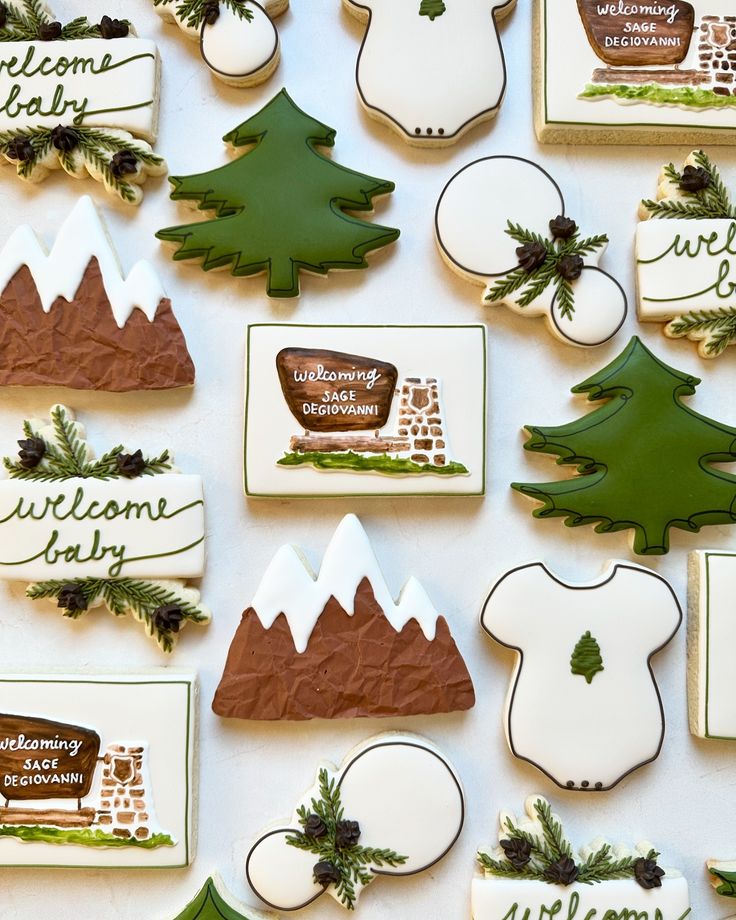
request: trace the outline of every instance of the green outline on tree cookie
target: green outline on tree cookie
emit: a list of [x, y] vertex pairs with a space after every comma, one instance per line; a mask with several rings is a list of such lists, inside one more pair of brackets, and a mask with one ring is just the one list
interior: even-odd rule
[[[173, 651], [175, 635], [186, 621], [201, 624], [208, 623], [212, 615], [199, 601], [199, 593], [176, 579], [155, 581], [131, 578], [70, 578], [39, 581], [28, 586], [25, 595], [32, 599], [57, 599], [65, 617], [75, 620], [102, 602], [116, 616], [131, 615], [145, 626], [147, 634], [154, 638], [164, 652]], [[40, 482], [65, 482], [76, 479], [116, 480], [161, 475], [172, 471], [169, 452], [165, 449], [159, 457], [145, 458], [140, 450], [132, 454], [125, 453], [121, 444], [94, 460], [83, 434], [83, 429], [64, 406], [56, 404], [50, 413], [53, 437], [46, 436], [27, 419], [23, 424], [24, 440], [20, 441], [19, 460], [4, 456], [3, 463], [10, 479]]]

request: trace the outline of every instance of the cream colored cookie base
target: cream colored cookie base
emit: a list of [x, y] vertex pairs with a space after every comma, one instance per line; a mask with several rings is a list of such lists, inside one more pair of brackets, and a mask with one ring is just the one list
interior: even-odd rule
[[[445, 148], [454, 145], [479, 125], [494, 120], [503, 104], [506, 93], [506, 85], [496, 108], [486, 111], [468, 121], [457, 133], [445, 138], [435, 134], [432, 138], [412, 136], [405, 131], [391, 118], [372, 107], [366, 105], [360, 92], [358, 92], [358, 99], [364, 112], [373, 120], [388, 127], [402, 138], [408, 145], [419, 148]], [[501, 42], [498, 26], [512, 13], [516, 6], [516, 0], [512, 0], [509, 4], [488, 14], [492, 17], [498, 41]], [[354, 6], [349, 0], [342, 0], [343, 8], [354, 18], [364, 24], [369, 23], [370, 13], [367, 9]], [[452, 73], [447, 75], [448, 82], [452, 83]], [[501, 55], [506, 69], [503, 50], [501, 44]], [[508, 70], [506, 70], [506, 82], [508, 79]]]
[[[710, 125], [694, 123], [675, 126], [664, 124], [623, 124], [627, 121], [647, 121], [647, 112], [662, 110], [671, 113], [671, 121], [684, 121], [680, 116], [693, 114], [674, 106], [634, 105], [623, 105], [607, 100], [577, 100], [576, 115], [562, 123], [557, 119], [549, 118], [545, 110], [545, 42], [544, 11], [546, 3], [559, 4], [558, 11], [564, 4], [576, 8], [576, 0], [533, 0], [533, 75], [534, 125], [537, 138], [541, 143], [599, 145], [682, 144], [700, 147], [707, 145], [736, 144], [736, 105], [728, 110], [729, 120], [721, 125], [711, 123], [722, 113], [721, 109], [697, 110]], [[577, 56], [592, 58], [592, 67], [607, 66], [595, 56], [587, 41], [582, 23], [578, 20], [574, 32], [566, 43], [560, 58], [550, 55], [550, 70], [559, 62], [561, 73], [573, 72], [581, 74], [579, 90], [588, 82], [593, 68], [586, 70], [575, 66]], [[619, 124], [584, 124], [576, 122], [577, 117], [586, 117], [584, 106], [590, 107], [590, 121], [595, 115], [596, 106], [609, 102], [621, 109]], [[693, 36], [691, 52], [697, 54], [697, 31]], [[726, 15], [734, 11], [718, 1]], [[700, 12], [719, 13], [717, 9], [707, 9]], [[711, 8], [716, 4], [711, 0]]]

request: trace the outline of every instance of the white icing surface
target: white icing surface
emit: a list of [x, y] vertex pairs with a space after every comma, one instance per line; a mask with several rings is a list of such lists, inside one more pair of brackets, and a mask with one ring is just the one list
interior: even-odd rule
[[[496, 640], [520, 650], [507, 695], [505, 721], [508, 742], [513, 754], [538, 766], [559, 785], [580, 788], [611, 787], [630, 771], [656, 757], [663, 739], [664, 721], [658, 691], [648, 664], [651, 655], [670, 640], [679, 626], [681, 614], [674, 594], [664, 580], [647, 569], [622, 562], [612, 563], [601, 579], [585, 584], [563, 584], [540, 563], [531, 563], [507, 573], [491, 591], [481, 617], [482, 627]], [[589, 684], [584, 676], [572, 673], [571, 657], [578, 641], [588, 630], [599, 645], [603, 666]]]
[[445, 12], [433, 20], [419, 14], [419, 0], [347, 0], [348, 9], [370, 12], [370, 20], [358, 61], [357, 74], [358, 89], [366, 109], [392, 124], [410, 143], [446, 141], [460, 134], [477, 120], [494, 116], [501, 103], [505, 89], [506, 75], [502, 51], [493, 16], [507, 13], [516, 1], [468, 0], [446, 4]]
[[279, 43], [277, 30], [270, 18], [258, 3], [248, 2], [245, 7], [254, 15], [252, 21], [245, 21], [223, 3], [220, 7], [220, 16], [213, 26], [203, 25], [201, 40], [201, 49], [204, 60], [215, 74], [227, 77], [243, 77], [261, 70], [269, 64], [278, 52]]
[[[455, 843], [464, 823], [464, 802], [462, 789], [451, 765], [431, 743], [418, 736], [388, 732], [369, 740], [350, 753], [339, 769], [329, 764], [322, 765], [339, 784], [345, 819], [358, 821], [361, 830], [360, 845], [365, 847], [388, 848], [408, 858], [404, 864], [393, 867], [366, 867], [375, 875], [406, 876], [428, 868], [440, 860]], [[249, 852], [246, 869], [251, 888], [268, 904], [282, 910], [293, 910], [322, 894], [321, 888], [313, 880], [314, 854], [298, 850], [286, 843], [288, 832], [282, 825], [278, 833], [265, 833]], [[312, 798], [320, 798], [318, 781], [301, 799], [291, 818], [291, 827], [299, 830], [298, 809], [302, 806], [309, 807]], [[339, 901], [333, 885], [326, 892]], [[358, 898], [364, 886], [356, 882], [356, 894]]]
[[78, 201], [60, 228], [50, 253], [29, 225], [17, 226], [0, 253], [0, 293], [20, 268], [27, 265], [34, 279], [44, 311], [48, 313], [56, 299], [60, 297], [72, 302], [90, 261], [95, 256], [99, 265], [107, 295], [118, 327], [123, 328], [135, 308], [141, 309], [149, 321], [154, 320], [160, 301], [167, 296], [151, 263], [139, 261], [125, 279], [105, 226], [91, 198], [83, 195]]
[[302, 557], [292, 545], [282, 546], [276, 553], [266, 571], [251, 604], [264, 627], [269, 630], [281, 612], [286, 616], [298, 654], [305, 652], [312, 632], [330, 597], [334, 597], [349, 615], [353, 616], [355, 593], [361, 581], [366, 577], [370, 582], [377, 602], [395, 630], [400, 631], [412, 618], [417, 621], [427, 639], [434, 640], [438, 614], [421, 585], [412, 576], [406, 584], [396, 604], [381, 571], [367, 535], [356, 515], [348, 514], [339, 524], [325, 552], [319, 574], [316, 579]]
[[[245, 487], [248, 496], [267, 498], [297, 496], [321, 497], [353, 495], [480, 495], [486, 490], [486, 447], [484, 433], [486, 414], [487, 341], [484, 325], [423, 326], [419, 325], [342, 326], [268, 323], [248, 326], [246, 362]], [[282, 467], [276, 463], [289, 450], [291, 437], [302, 433], [285, 400], [276, 367], [276, 357], [282, 349], [291, 347], [326, 349], [374, 358], [394, 364], [398, 371], [397, 389], [406, 377], [432, 377], [440, 381], [445, 451], [462, 462], [469, 471], [469, 475], [398, 475], [346, 470], [319, 470], [310, 466]], [[384, 432], [396, 433], [400, 426], [400, 398], [395, 394]]]
[[[3, 712], [37, 717], [93, 728], [101, 737], [100, 757], [110, 743], [126, 743], [126, 738], [147, 743], [148, 797], [153, 802], [158, 825], [175, 840], [175, 845], [152, 848], [104, 848], [34, 842], [22, 844], [10, 837], [0, 837], [0, 866], [122, 867], [170, 868], [188, 866], [194, 859], [195, 839], [193, 797], [195, 765], [195, 733], [197, 698], [197, 678], [194, 672], [170, 668], [139, 672], [127, 672], [71, 674], [57, 673], [7, 674], [0, 677], [0, 691]], [[76, 800], [29, 803], [30, 807], [76, 809]], [[96, 807], [98, 787], [94, 785], [82, 805]]]
[[[57, 482], [30, 481], [7, 479], [0, 481], [0, 577], [33, 581], [50, 579], [127, 577], [172, 578], [200, 577], [204, 570], [204, 520], [202, 479], [198, 476], [166, 473], [134, 479], [103, 480], [78, 478]], [[117, 519], [77, 520], [70, 515], [99, 514], [113, 502], [123, 510], [129, 502], [142, 507], [140, 519], [135, 508]], [[49, 512], [41, 519], [36, 519], [54, 506], [65, 519], [60, 521]], [[179, 509], [187, 509], [167, 519], [151, 520], [162, 512], [170, 516]], [[34, 516], [10, 517], [17, 508], [27, 516], [32, 504]], [[75, 495], [79, 489], [84, 493], [74, 512]], [[112, 570], [121, 560], [123, 566]]]
[[[594, 70], [607, 67], [596, 55], [588, 41], [578, 10], [577, 0], [534, 0], [541, 8], [541, 27], [539, 35], [540, 79], [542, 84], [537, 94], [537, 113], [541, 123], [561, 127], [567, 124], [572, 130], [583, 126], [620, 127], [627, 132], [631, 130], [628, 126], [651, 127], [645, 136], [649, 143], [668, 143], [663, 127], [672, 126], [694, 129], [715, 128], [736, 129], [736, 109], [732, 106], [713, 108], [644, 104], [628, 100], [617, 100], [612, 97], [592, 99], [579, 98], [579, 94], [591, 83]], [[696, 29], [704, 15], [721, 17], [733, 15], [732, 0], [689, 0], [695, 9]], [[688, 54], [678, 68], [683, 71], [699, 69], [699, 44], [697, 30], [693, 35]]]
[[688, 656], [689, 679], [688, 686], [692, 733], [704, 738], [736, 740], [736, 671], [734, 667], [734, 650], [736, 646], [736, 618], [734, 614], [734, 598], [736, 594], [736, 552], [703, 550], [691, 553], [689, 575]]
[[[34, 54], [27, 68], [36, 72], [31, 76], [9, 76], [5, 69], [0, 77], [0, 131], [15, 131], [26, 128], [52, 128], [60, 124], [104, 128], [118, 128], [151, 142], [156, 138], [158, 114], [158, 52], [154, 42], [131, 37], [108, 40], [97, 38], [51, 42], [0, 42], [0, 62], [13, 62], [14, 75], [29, 55]], [[59, 65], [66, 73], [44, 75], [38, 72], [43, 61], [46, 69]], [[28, 114], [25, 107], [40, 97], [42, 112]], [[67, 63], [75, 59], [86, 62], [70, 68]], [[55, 97], [60, 95], [61, 101], [54, 106]], [[47, 110], [54, 114], [41, 114]]]
[[[509, 222], [550, 240], [549, 221], [560, 215], [565, 215], [565, 204], [560, 190], [552, 178], [535, 163], [515, 157], [495, 156], [475, 161], [462, 169], [448, 182], [438, 202], [435, 219], [437, 241], [442, 255], [449, 266], [461, 276], [487, 285], [482, 301], [486, 304], [496, 276], [505, 274], [518, 266], [517, 248], [521, 245], [507, 233]], [[583, 257], [588, 270], [572, 283], [576, 309], [571, 317], [562, 317], [556, 305], [554, 283], [550, 285], [528, 305], [522, 307], [518, 302], [528, 288], [526, 284], [500, 301], [518, 314], [530, 317], [545, 316], [549, 330], [560, 340], [582, 346], [600, 345], [615, 335], [625, 319], [627, 308], [626, 297], [617, 282], [605, 272], [595, 270], [606, 248], [606, 244]]]

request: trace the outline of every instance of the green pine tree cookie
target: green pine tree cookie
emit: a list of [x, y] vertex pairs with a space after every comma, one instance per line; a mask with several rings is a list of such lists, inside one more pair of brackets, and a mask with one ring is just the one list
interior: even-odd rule
[[659, 555], [669, 551], [669, 531], [672, 526], [693, 533], [704, 526], [736, 523], [736, 476], [711, 465], [736, 461], [736, 429], [700, 415], [684, 405], [681, 399], [694, 393], [700, 379], [667, 366], [654, 355], [634, 336], [624, 351], [605, 368], [574, 388], [573, 393], [586, 393], [590, 401], [606, 400], [605, 404], [570, 424], [554, 427], [525, 426], [530, 436], [524, 446], [529, 451], [558, 455], [558, 464], [575, 466], [578, 476], [551, 483], [512, 483], [513, 488], [542, 503], [533, 515], [540, 518], [564, 517], [567, 527], [595, 524], [597, 534], [633, 529], [633, 547], [636, 554]]
[[227, 890], [218, 875], [214, 875], [207, 880], [202, 888], [195, 897], [173, 920], [270, 920], [275, 920], [275, 915], [250, 908], [238, 903]]
[[576, 644], [572, 654], [570, 663], [572, 674], [583, 676], [589, 685], [597, 674], [604, 670], [600, 647], [596, 639], [592, 637], [590, 631], [586, 631]]
[[299, 270], [325, 275], [330, 269], [357, 269], [367, 267], [366, 254], [396, 241], [400, 231], [357, 219], [346, 211], [372, 212], [374, 198], [394, 191], [394, 183], [349, 170], [320, 153], [317, 148], [334, 146], [335, 131], [298, 109], [284, 89], [260, 111], [223, 138], [235, 148], [250, 147], [244, 155], [223, 166], [195, 176], [171, 176], [172, 199], [199, 201], [199, 209], [216, 212], [211, 220], [159, 230], [158, 239], [179, 244], [174, 260], [199, 259], [205, 272], [228, 266], [235, 277], [267, 272], [267, 295], [281, 299], [299, 296]]

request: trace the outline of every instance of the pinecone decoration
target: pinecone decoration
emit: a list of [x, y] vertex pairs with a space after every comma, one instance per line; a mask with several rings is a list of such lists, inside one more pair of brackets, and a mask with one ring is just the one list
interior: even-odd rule
[[61, 37], [63, 28], [61, 23], [57, 21], [51, 22], [42, 22], [38, 28], [38, 39], [42, 41], [53, 41], [58, 39]]
[[600, 647], [596, 639], [591, 635], [590, 630], [586, 632], [576, 644], [570, 660], [571, 674], [583, 676], [589, 685], [597, 674], [604, 670]]
[[7, 7], [4, 3], [0, 3], [0, 28], [5, 28], [7, 23], [8, 13]]
[[311, 813], [303, 824], [304, 834], [313, 839], [319, 839], [327, 835], [327, 827], [324, 821], [318, 814]]
[[313, 873], [316, 882], [326, 887], [332, 884], [338, 884], [342, 877], [339, 869], [332, 863], [328, 861], [321, 861], [314, 866]]
[[74, 129], [61, 125], [59, 125], [51, 130], [51, 140], [54, 147], [58, 150], [64, 152], [72, 152], [79, 144], [78, 135]]
[[117, 178], [136, 173], [138, 168], [138, 161], [135, 153], [129, 149], [125, 149], [115, 153], [110, 162], [110, 168], [112, 175]]
[[103, 15], [99, 24], [100, 34], [103, 39], [110, 40], [118, 38], [123, 38], [128, 36], [130, 30], [127, 22], [112, 18], [107, 15]]
[[219, 0], [208, 0], [204, 7], [204, 12], [203, 19], [204, 23], [211, 26], [215, 24], [219, 18], [220, 12]]
[[516, 249], [516, 254], [521, 268], [529, 274], [541, 266], [544, 262], [547, 255], [547, 251], [544, 245], [538, 242], [532, 242], [524, 244]]
[[20, 466], [24, 469], [28, 470], [35, 469], [41, 462], [46, 452], [46, 444], [41, 438], [33, 437], [17, 441], [20, 448], [18, 453]]
[[357, 845], [361, 832], [359, 823], [355, 821], [345, 820], [341, 820], [336, 824], [335, 845], [338, 849], [345, 849]]
[[438, 17], [442, 15], [446, 12], [446, 7], [443, 0], [422, 0], [419, 15], [429, 17], [430, 21], [434, 21]]
[[708, 188], [711, 183], [711, 178], [707, 170], [702, 167], [694, 167], [688, 164], [684, 169], [679, 184], [680, 189], [689, 193], [694, 193]]
[[577, 879], [579, 874], [579, 870], [573, 859], [568, 856], [564, 856], [549, 865], [544, 874], [547, 881], [554, 884], [560, 884], [566, 886], [573, 884]]
[[178, 633], [182, 624], [186, 618], [185, 614], [179, 605], [171, 603], [159, 607], [154, 610], [152, 616], [155, 627], [162, 632], [169, 632]]
[[568, 254], [559, 259], [557, 266], [557, 271], [562, 278], [568, 281], [572, 281], [577, 280], [580, 276], [584, 267], [584, 262], [581, 256]]
[[501, 847], [508, 862], [517, 870], [521, 870], [530, 862], [531, 856], [531, 845], [528, 840], [520, 838], [515, 838], [511, 839], [503, 839], [499, 841]]
[[68, 583], [61, 588], [57, 597], [57, 606], [62, 609], [66, 609], [72, 613], [88, 610], [88, 601], [80, 585], [75, 583]]
[[554, 239], [568, 239], [576, 233], [578, 228], [575, 221], [563, 215], [559, 215], [549, 222], [549, 229]]
[[33, 144], [29, 139], [21, 136], [17, 136], [9, 141], [5, 152], [10, 159], [20, 162], [26, 162], [33, 159], [35, 155]]
[[117, 458], [117, 465], [119, 473], [127, 478], [135, 478], [141, 475], [145, 471], [146, 464], [140, 449], [131, 454], [120, 454]]
[[662, 878], [665, 874], [664, 870], [658, 866], [656, 860], [641, 857], [634, 862], [634, 877], [636, 882], [643, 888], [647, 890], [662, 887]]

